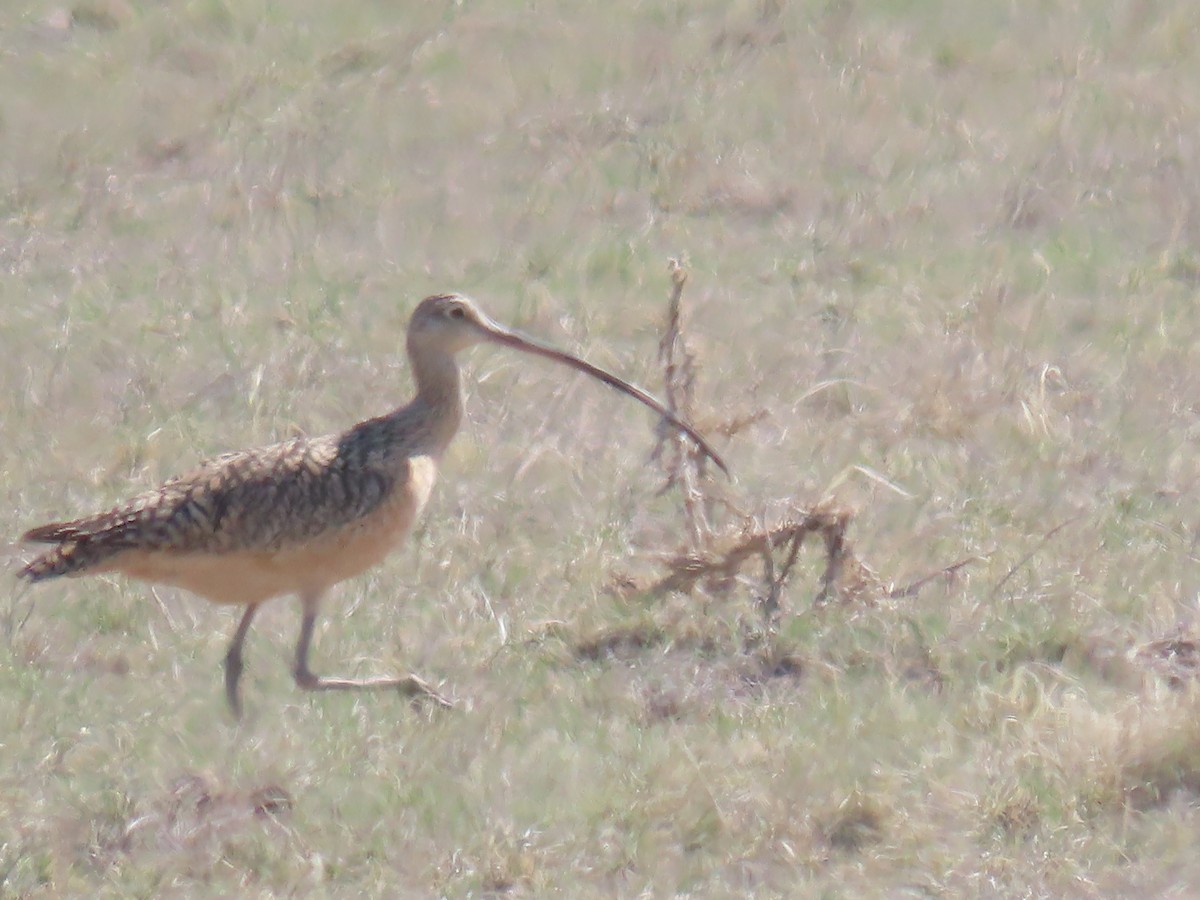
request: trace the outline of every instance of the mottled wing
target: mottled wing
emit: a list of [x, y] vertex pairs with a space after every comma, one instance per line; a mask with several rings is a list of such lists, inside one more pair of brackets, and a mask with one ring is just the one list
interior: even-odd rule
[[56, 548], [28, 565], [20, 575], [35, 580], [83, 571], [124, 550], [219, 553], [237, 550], [274, 550], [308, 541], [368, 514], [382, 502], [403, 472], [389, 471], [343, 451], [345, 442], [336, 437], [311, 439], [298, 439], [258, 449], [227, 454], [205, 462], [193, 472], [170, 481], [104, 513], [69, 522], [54, 523], [29, 530], [23, 540], [59, 544]]

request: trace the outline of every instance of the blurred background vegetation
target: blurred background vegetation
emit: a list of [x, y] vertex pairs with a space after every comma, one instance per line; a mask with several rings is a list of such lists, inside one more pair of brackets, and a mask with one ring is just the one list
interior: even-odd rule
[[[875, 594], [814, 605], [821, 554], [806, 548], [770, 628], [759, 617], [756, 573], [726, 588], [665, 597], [613, 587], [684, 543], [677, 494], [659, 495], [652, 419], [589, 381], [489, 348], [469, 354], [469, 414], [422, 528], [385, 566], [340, 590], [316, 648], [322, 670], [414, 668], [461, 698], [460, 711], [430, 717], [391, 697], [302, 696], [286, 674], [297, 611], [278, 601], [248, 643], [247, 723], [226, 720], [217, 674], [233, 616], [178, 592], [100, 579], [6, 592], [0, 613], [0, 892], [13, 896], [306, 895], [1105, 896], [1196, 891], [1200, 754], [1192, 682], [1200, 663], [1196, 515], [1200, 411], [1200, 101], [1196, 10], [1181, 0], [1093, 3], [887, 2], [344, 3], [208, 0], [15, 1], [0, 11], [0, 477], [11, 537], [41, 520], [99, 509], [217, 452], [343, 427], [407, 399], [402, 329], [420, 296], [450, 289], [473, 294], [492, 315], [657, 389], [671, 256], [687, 261], [687, 335], [698, 362], [697, 419], [704, 428], [754, 418], [721, 446], [738, 479], [730, 495], [762, 524], [823, 502], [848, 512], [856, 554], [879, 575]], [[963, 559], [969, 564], [905, 597], [887, 593]]]

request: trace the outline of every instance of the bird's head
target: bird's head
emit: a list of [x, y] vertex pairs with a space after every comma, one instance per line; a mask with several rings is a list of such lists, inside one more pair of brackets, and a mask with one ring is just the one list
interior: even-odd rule
[[505, 330], [483, 313], [471, 299], [459, 294], [441, 294], [424, 298], [411, 316], [408, 332], [410, 344], [433, 348], [451, 355], [492, 337], [495, 333]]

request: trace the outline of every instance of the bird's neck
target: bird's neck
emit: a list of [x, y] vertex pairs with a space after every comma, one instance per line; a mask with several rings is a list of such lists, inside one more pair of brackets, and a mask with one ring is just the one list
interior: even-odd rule
[[409, 355], [417, 391], [416, 397], [405, 409], [407, 418], [419, 420], [418, 431], [429, 445], [428, 452], [439, 457], [458, 429], [463, 413], [463, 399], [460, 372], [455, 358], [450, 354], [430, 348], [409, 345]]

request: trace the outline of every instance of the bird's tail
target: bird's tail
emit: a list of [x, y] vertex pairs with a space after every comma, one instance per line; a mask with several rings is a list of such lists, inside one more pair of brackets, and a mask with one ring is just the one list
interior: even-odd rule
[[92, 532], [85, 525], [86, 519], [72, 522], [51, 523], [30, 530], [22, 536], [22, 540], [28, 542], [56, 544], [53, 548], [37, 557], [26, 565], [17, 573], [19, 577], [35, 582], [66, 575], [82, 574], [123, 549], [104, 539], [105, 534]]

